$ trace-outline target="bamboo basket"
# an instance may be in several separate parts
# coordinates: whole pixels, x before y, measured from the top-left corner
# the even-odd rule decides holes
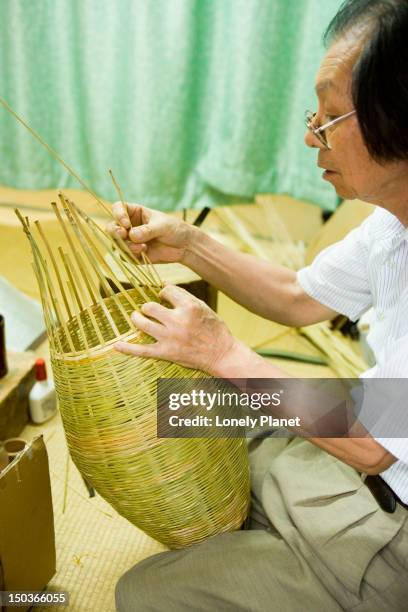
[[[204,373],[164,361],[126,356],[114,350],[113,345],[118,339],[134,343],[144,343],[154,341],[134,328],[129,314],[146,301],[157,300],[161,282],[154,268],[145,257],[144,266],[138,266],[122,244],[123,250],[119,252],[111,238],[72,202],[60,194],[60,203],[52,205],[64,234],[64,242],[56,248],[50,245],[39,222],[34,230],[29,220],[16,211],[31,245],[50,344],[52,366],[62,419],[71,456],[82,475],[119,513],[152,537],[171,548],[178,548],[193,544],[217,533],[239,529],[247,515],[249,503],[249,473],[246,440],[237,438],[187,439],[158,438],[156,432],[156,385],[158,377],[179,378],[205,377]],[[126,291],[105,257],[109,253],[132,289]],[[108,297],[102,299],[99,293],[100,286]],[[105,280],[111,278],[114,288]]]

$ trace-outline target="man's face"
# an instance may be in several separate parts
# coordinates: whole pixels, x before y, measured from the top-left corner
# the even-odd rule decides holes
[[[318,159],[318,166],[324,169],[323,179],[331,183],[340,197],[350,199],[357,198],[390,208],[385,202],[396,198],[401,187],[402,178],[406,190],[407,163],[401,162],[390,162],[379,164],[371,158],[363,141],[356,114],[354,114],[326,130],[326,137],[332,150],[327,150],[309,130],[304,137],[307,146],[319,148]],[[350,33],[332,44],[323,60],[316,77],[316,92],[318,99],[318,109],[314,122],[317,127],[353,110],[351,94],[351,82],[353,65],[360,52],[359,35]]]

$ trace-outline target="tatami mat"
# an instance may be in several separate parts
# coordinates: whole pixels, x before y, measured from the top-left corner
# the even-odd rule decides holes
[[[68,456],[66,443],[59,414],[47,424],[40,426],[29,425],[22,434],[27,440],[43,433],[49,456],[56,537],[57,559],[57,572],[49,585],[50,589],[68,591],[70,598],[69,610],[73,612],[110,612],[115,610],[114,599],[114,591],[115,585],[121,574],[133,565],[144,558],[165,549],[162,545],[151,539],[120,516],[105,502],[98,496],[91,498],[76,468]],[[60,612],[62,607],[43,607],[35,610],[46,612]]]

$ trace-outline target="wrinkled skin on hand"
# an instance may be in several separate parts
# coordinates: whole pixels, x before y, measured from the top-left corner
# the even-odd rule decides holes
[[[170,308],[152,301],[141,306],[141,311],[132,313],[131,318],[137,328],[150,335],[157,341],[153,344],[138,345],[122,342],[115,343],[115,347],[118,351],[131,355],[161,359],[172,361],[193,369],[199,369],[216,377],[225,356],[234,348],[236,342],[226,326],[216,314],[203,302],[177,286],[168,285],[160,292],[160,297],[170,304]]]
[[[189,240],[190,234],[193,230],[192,226],[167,214],[136,204],[116,202],[112,208],[114,220],[107,225],[107,232],[115,238],[120,237],[125,241],[133,254],[137,256],[144,252],[153,263],[166,262],[182,262]]]

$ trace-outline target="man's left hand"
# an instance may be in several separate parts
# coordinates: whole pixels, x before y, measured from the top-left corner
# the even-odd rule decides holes
[[[177,286],[168,285],[160,293],[160,298],[169,303],[170,308],[155,302],[149,302],[142,305],[140,312],[136,311],[132,313],[131,318],[137,328],[154,338],[156,342],[152,344],[134,344],[122,342],[117,342],[114,346],[120,352],[141,357],[147,357],[166,360],[178,363],[187,367],[201,370],[215,376],[220,370],[221,363],[226,355],[233,350],[237,342],[221,319],[204,302]]]

